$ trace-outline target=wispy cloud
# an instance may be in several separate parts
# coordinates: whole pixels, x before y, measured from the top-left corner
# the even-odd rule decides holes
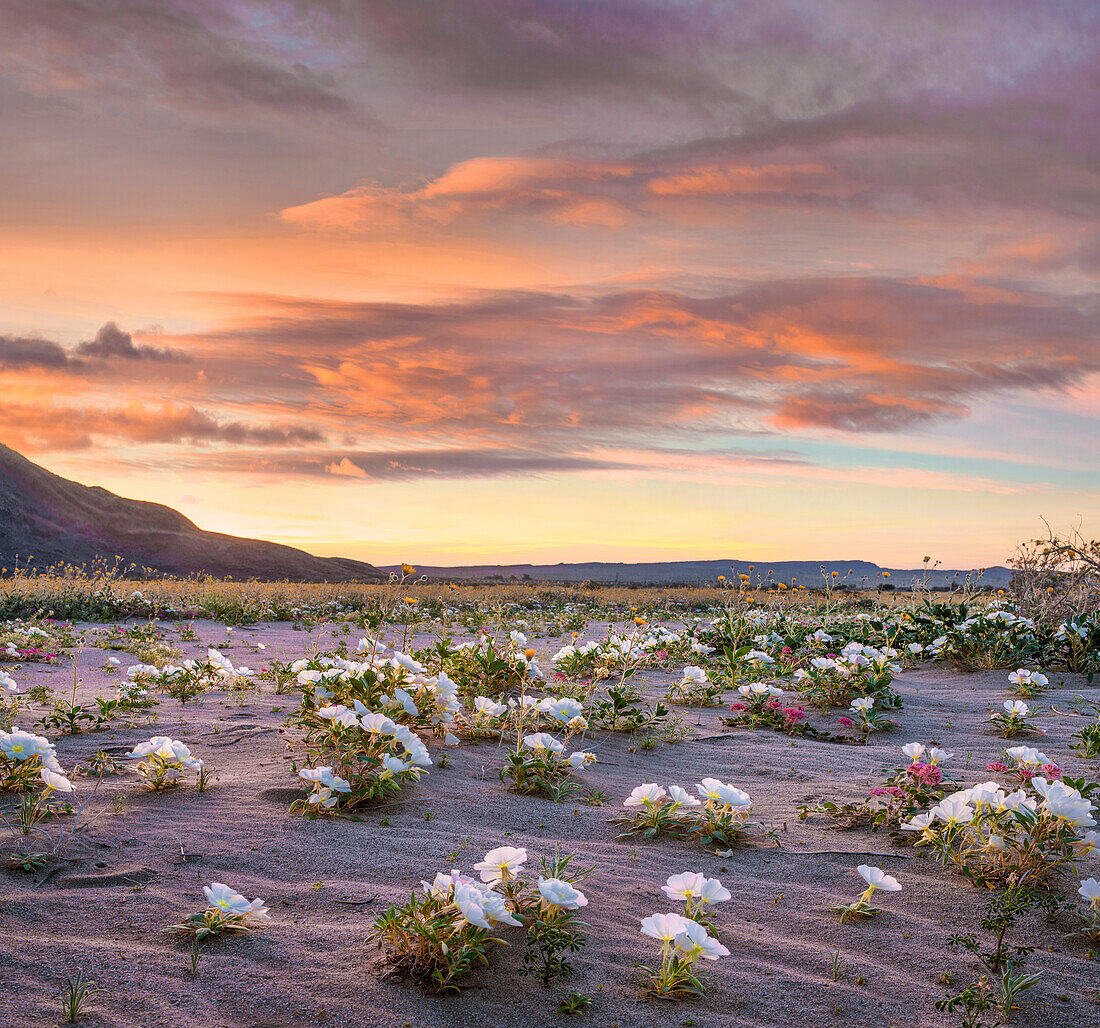
[[[257,109],[318,115],[349,112],[353,102],[338,91],[331,76],[290,58],[272,43],[250,32],[250,5],[198,0],[187,2],[151,0],[52,0],[47,5],[33,0],[6,0],[4,12],[5,45],[20,58],[9,71],[29,87],[95,103],[131,101],[187,109],[213,119]]]
[[[0,429],[11,444],[33,451],[77,450],[121,440],[134,443],[163,445],[184,444],[212,444],[278,446],[318,443],[326,437],[312,426],[273,423],[257,424],[220,419],[189,405],[171,404],[147,406],[135,400],[125,406],[104,408],[73,405],[71,401],[55,403],[6,403],[0,406]]]
[[[212,470],[295,477],[329,477],[377,481],[397,481],[426,478],[473,478],[522,477],[566,473],[628,470],[637,466],[615,458],[562,454],[558,455],[518,449],[452,447],[391,450],[320,451],[305,449],[277,454],[221,451],[216,454],[195,456],[194,466]],[[332,459],[331,453],[343,454],[338,460]]]

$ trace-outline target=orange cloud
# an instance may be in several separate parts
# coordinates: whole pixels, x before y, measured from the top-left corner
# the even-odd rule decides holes
[[[419,221],[444,225],[467,215],[520,211],[568,223],[613,227],[622,224],[625,214],[613,200],[597,191],[601,184],[629,178],[634,171],[627,165],[545,158],[507,157],[481,157],[459,163],[426,184],[409,187],[388,188],[365,184],[342,194],[283,209],[278,213],[285,222],[302,227],[336,230],[397,228]]]
[[[653,178],[646,184],[649,191],[659,196],[748,196],[758,194],[788,194],[795,197],[812,195],[835,197],[851,197],[864,187],[845,178],[836,170],[822,163],[795,163],[791,164],[737,165],[717,165],[689,168],[676,173]]]
[[[533,458],[505,459],[497,454],[539,452],[557,468],[604,467],[592,452],[607,446],[659,450],[716,435],[772,435],[825,428],[840,434],[893,433],[966,416],[972,403],[1010,394],[1070,389],[1100,370],[1092,336],[1093,308],[1088,298],[1022,292],[992,295],[980,289],[882,278],[770,281],[707,297],[669,290],[569,293],[501,292],[462,301],[414,304],[364,303],[254,296],[234,300],[241,314],[206,332],[162,339],[193,358],[188,362],[123,360],[126,368],[156,368],[160,386],[172,389],[172,404],[149,405],[149,379],[102,378],[95,360],[74,368],[47,340],[16,339],[9,350],[20,364],[2,372],[11,401],[0,412],[0,428],[31,450],[87,447],[111,439],[151,446],[207,447],[251,453],[260,448],[310,454],[294,461],[265,457],[267,466],[299,467],[336,477],[527,473]],[[394,468],[379,459],[376,447],[441,453],[431,460],[397,458]],[[453,443],[480,455],[463,461],[439,448]]]
[[[326,465],[325,469],[329,474],[346,477],[365,479],[369,477],[365,471],[357,465],[353,463],[345,456],[339,463],[331,463]]]
[[[159,407],[146,406],[136,400],[119,407],[107,408],[75,406],[76,396],[36,404],[10,403],[0,406],[0,429],[17,447],[35,451],[55,449],[83,449],[101,441],[120,440],[142,444],[213,444],[275,446],[298,445],[321,442],[325,436],[314,427],[290,424],[259,424],[216,418],[191,406],[165,404]]]

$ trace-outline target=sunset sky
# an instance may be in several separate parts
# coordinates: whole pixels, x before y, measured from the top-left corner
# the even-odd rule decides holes
[[[915,567],[927,553],[954,567],[1001,562],[1046,519],[1100,535],[1100,6],[1093,0],[299,0],[0,0],[0,441],[64,476],[176,507],[204,527],[382,563],[736,558],[857,559]]]

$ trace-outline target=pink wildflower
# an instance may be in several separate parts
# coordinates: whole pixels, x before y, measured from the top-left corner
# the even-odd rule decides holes
[[[931,785],[936,785],[940,783],[943,777],[941,769],[935,765],[914,762],[908,769],[908,773],[912,775],[924,784]]]

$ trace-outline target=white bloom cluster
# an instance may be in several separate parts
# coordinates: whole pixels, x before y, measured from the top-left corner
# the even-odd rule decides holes
[[[41,780],[46,790],[72,794],[74,787],[65,775],[57,757],[55,747],[46,738],[14,726],[10,732],[0,730],[0,779],[11,781],[11,787],[27,787],[33,779]]]

